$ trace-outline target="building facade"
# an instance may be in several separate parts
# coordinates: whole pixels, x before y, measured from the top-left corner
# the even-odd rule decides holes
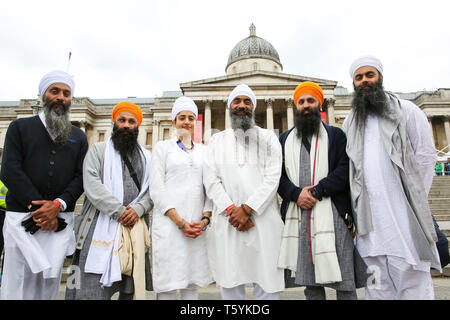
[[[323,119],[332,125],[341,126],[351,107],[352,94],[332,80],[322,79],[306,76],[283,73],[283,67],[277,51],[269,42],[257,36],[253,23],[250,27],[250,35],[236,44],[230,53],[225,69],[225,75],[180,84],[180,91],[164,91],[161,97],[145,98],[128,97],[121,99],[92,99],[88,97],[73,97],[70,118],[73,124],[81,128],[86,134],[90,145],[108,138],[112,130],[111,112],[113,107],[121,101],[129,101],[139,105],[143,111],[144,115],[139,134],[139,142],[150,150],[157,141],[168,139],[174,134],[171,119],[171,109],[174,101],[180,96],[184,95],[193,99],[198,106],[202,129],[203,141],[207,144],[213,133],[226,129],[230,126],[227,104],[228,95],[237,84],[244,83],[252,88],[257,98],[257,105],[255,117],[257,125],[273,130],[278,134],[294,126],[294,105],[292,94],[297,85],[305,80],[314,81],[322,87],[325,97]],[[426,115],[432,128],[436,150],[447,153],[450,142],[450,88],[443,88],[431,92],[397,93],[400,97],[411,101],[420,107]],[[39,97],[35,99],[22,99],[18,101],[0,101],[0,147],[3,147],[6,132],[10,122],[18,118],[31,116],[39,113],[43,107]]]

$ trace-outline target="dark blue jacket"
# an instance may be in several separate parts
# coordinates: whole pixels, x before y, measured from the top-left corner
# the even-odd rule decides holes
[[[9,211],[28,212],[27,206],[34,200],[53,200],[59,197],[67,203],[66,212],[74,211],[76,202],[83,192],[82,166],[85,155],[88,149],[88,144],[86,136],[80,129],[72,125],[70,139],[66,145],[56,145],[51,139],[39,116],[26,118],[22,118],[14,121],[10,124],[6,134],[0,178],[8,188],[8,193],[6,197],[6,204]]]
[[[345,134],[340,128],[328,125],[323,123],[328,135],[328,148],[329,152],[328,156],[329,172],[327,177],[320,180],[317,186],[323,197],[330,197],[342,218],[347,213],[352,216],[349,183],[349,160],[346,151],[346,138]],[[281,207],[281,214],[284,221],[289,202],[292,201],[296,202],[300,194],[302,189],[294,185],[289,179],[286,174],[284,162],[284,147],[287,137],[293,129],[293,128],[280,135],[279,140],[282,146],[283,154],[283,161],[282,172],[278,192],[283,200]]]

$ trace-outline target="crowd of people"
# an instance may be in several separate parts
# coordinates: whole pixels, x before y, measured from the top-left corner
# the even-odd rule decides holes
[[[441,259],[436,245],[437,233],[427,200],[434,173],[436,154],[430,127],[425,114],[415,105],[383,89],[383,64],[374,56],[364,56],[355,60],[349,69],[355,90],[350,113],[341,128],[323,123],[320,113],[326,101],[321,86],[311,81],[300,82],[292,94],[296,106],[294,127],[277,137],[273,131],[259,127],[255,122],[256,95],[248,85],[240,84],[229,93],[228,104],[231,127],[212,136],[208,145],[194,142],[193,135],[199,110],[193,100],[183,96],[173,102],[172,123],[176,134],[172,139],[158,142],[151,153],[138,143],[138,136],[144,113],[138,105],[124,101],[114,107],[111,114],[113,129],[110,137],[89,147],[85,134],[68,120],[75,83],[71,76],[63,71],[51,71],[40,80],[39,92],[43,102],[43,112],[38,115],[13,121],[6,134],[0,178],[7,188],[4,224],[4,254],[1,299],[58,299],[63,264],[67,255],[72,257],[65,300],[109,299],[118,291],[120,300],[146,299],[146,291],[155,291],[157,300],[198,299],[198,290],[216,282],[223,300],[245,300],[245,285],[252,285],[254,300],[278,300],[284,288],[302,286],[307,300],[326,299],[325,286],[334,289],[339,300],[357,300],[356,288],[365,288],[365,299],[435,299],[430,267],[442,271]],[[80,214],[74,215],[75,204],[84,191],[85,197]]]

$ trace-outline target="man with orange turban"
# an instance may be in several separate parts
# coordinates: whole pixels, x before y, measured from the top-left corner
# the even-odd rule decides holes
[[[320,111],[324,103],[324,94],[320,86],[313,82],[305,81],[297,86],[293,94],[296,110],[295,127],[281,134],[279,139],[283,150],[283,165],[278,192],[283,200],[281,208],[282,217],[285,221],[278,266],[285,269],[286,287],[306,286],[305,295],[308,300],[319,299],[326,299],[324,287],[329,287],[337,290],[337,299],[357,299],[356,288],[365,286],[366,266],[355,250],[352,239],[353,227],[349,191],[348,158],[345,152],[346,136],[340,128],[330,126],[321,121]]]
[[[140,107],[130,102],[123,102],[116,105],[111,113],[114,125],[112,135],[107,141],[94,144],[87,153],[83,167],[83,179],[86,197],[80,216],[81,221],[77,231],[77,249],[74,255],[71,269],[75,271],[67,279],[66,299],[110,299],[115,292],[120,291],[119,299],[145,299],[145,290],[151,290],[151,282],[149,252],[149,244],[150,240],[148,231],[149,213],[153,206],[149,193],[150,152],[138,144],[139,127],[142,122],[143,114]]]

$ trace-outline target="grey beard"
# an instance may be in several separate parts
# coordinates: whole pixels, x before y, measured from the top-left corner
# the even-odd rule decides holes
[[[246,131],[251,128],[255,127],[255,122],[254,115],[251,111],[247,110],[244,110],[246,114],[243,116],[238,115],[235,113],[242,111],[238,109],[233,110],[235,111],[230,111],[230,114],[231,126],[233,130],[242,129],[240,130]]]
[[[71,127],[72,125],[69,119],[68,105],[63,111],[53,107],[53,103],[44,101],[44,110],[46,125],[48,130],[52,136],[56,137],[54,141],[57,144],[62,145],[66,144],[69,139],[71,132]]]

